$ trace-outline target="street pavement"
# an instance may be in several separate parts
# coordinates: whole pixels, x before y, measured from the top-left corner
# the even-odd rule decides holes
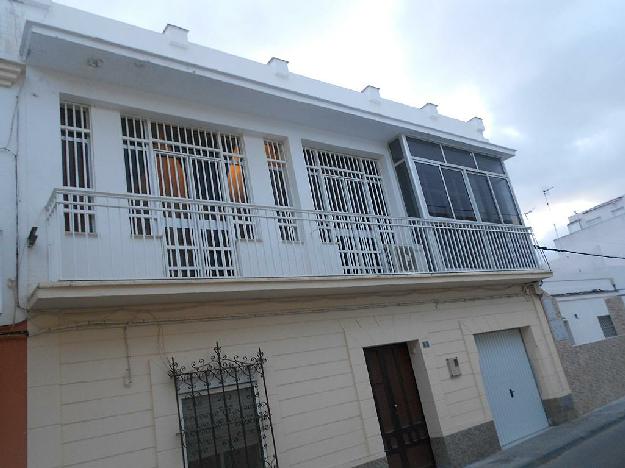
[[[542,465],[545,468],[585,468],[590,467],[613,468],[621,468],[625,466],[625,421],[622,421],[601,432],[600,432],[588,439],[581,442],[550,461]]]
[[[562,425],[553,427],[541,433],[469,466],[473,468],[527,468],[532,467],[565,468],[600,468],[625,467],[625,397],[593,411],[575,420]]]

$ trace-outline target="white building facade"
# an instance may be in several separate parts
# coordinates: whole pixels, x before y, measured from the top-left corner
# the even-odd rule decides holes
[[[291,73],[286,61],[274,58],[264,65],[189,43],[186,30],[168,24],[162,35],[49,2],[2,1],[1,111],[3,214],[0,236],[2,244],[2,325],[10,327],[27,318],[27,467],[229,467],[461,466],[570,417],[570,393],[535,286],[550,274],[523,223],[503,162],[515,152],[485,140],[480,119],[463,122],[439,115],[434,104],[417,109],[382,99],[372,85],[357,93]]]
[[[616,332],[606,304],[606,299],[625,296],[625,197],[621,196],[569,217],[569,233],[555,240],[556,248],[562,250],[557,259],[550,263],[555,275],[544,282],[543,289],[557,299],[561,314],[567,324],[574,344],[585,344],[616,336]]]

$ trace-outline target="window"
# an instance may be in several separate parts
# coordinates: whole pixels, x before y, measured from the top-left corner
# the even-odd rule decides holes
[[[470,173],[468,176],[479,214],[480,214],[482,221],[494,223],[499,223],[500,219],[490,187],[488,180],[488,178],[484,175]]]
[[[62,165],[62,177],[63,187],[76,189],[76,194],[63,194],[63,205],[65,233],[84,233],[91,234],[95,233],[95,212],[93,196],[79,194],[82,192],[88,192],[93,190],[93,180],[90,141],[90,127],[89,108],[83,105],[61,102],[60,107],[60,121]]]
[[[439,217],[453,218],[453,214],[439,166],[421,163],[417,163],[416,166],[419,179],[422,188],[429,214],[432,216]]]
[[[315,209],[340,212],[368,214],[386,216],[388,212],[382,184],[382,178],[379,173],[376,161],[372,159],[308,148],[304,148],[304,153]]]
[[[478,154],[474,154],[478,169],[483,171],[492,172],[500,174],[504,174],[503,164],[500,160],[496,158]]]
[[[144,121],[138,119],[122,118],[122,141],[127,193],[142,195],[148,195],[152,194],[150,175],[149,141],[146,132]],[[148,210],[148,200],[132,199],[128,201],[131,207],[138,207],[129,209],[132,234],[143,236],[152,236],[155,225],[155,221]]]
[[[412,157],[426,159],[435,161],[444,162],[443,154],[441,149],[441,145],[434,143],[418,140],[411,138],[407,138],[408,147]]]
[[[493,192],[498,205],[502,220],[504,224],[514,224],[518,225],[522,224],[513,197],[508,181],[505,179],[494,177],[489,177]]]
[[[207,359],[197,361],[187,370],[171,359],[170,375],[174,380],[177,397],[180,435],[183,452],[183,463],[186,468],[274,468],[278,465],[269,404],[266,389],[264,367],[265,358],[261,351],[250,359],[236,356],[231,358],[223,354],[220,347],[216,346],[214,355]]]
[[[292,207],[289,189],[289,180],[287,168],[287,164],[283,144],[277,141],[265,140],[264,145],[265,154],[268,166],[275,206]],[[277,213],[280,236],[283,241],[298,241],[298,236],[297,229],[295,225],[294,214],[292,211],[278,211]]]
[[[448,163],[475,169],[476,167],[476,163],[473,157],[470,152],[463,150],[450,147],[444,147],[444,153],[447,164]]]
[[[389,144],[389,148],[393,161],[395,164],[395,169],[399,186],[407,213],[409,217],[419,217],[420,213],[416,197],[413,188],[408,167],[405,159],[403,153],[400,140],[396,139]]]
[[[188,468],[196,468],[213,467],[218,468],[239,467],[262,468],[262,452],[260,451],[258,427],[255,421],[257,416],[252,385],[248,385],[238,390],[232,389],[217,393],[208,394],[199,394],[194,397],[182,397],[181,402],[181,408],[186,438],[185,442],[185,453]],[[229,425],[234,427],[237,432],[236,436],[231,440],[228,436]],[[225,423],[226,414],[230,424]]]
[[[475,154],[463,149],[407,138],[410,155],[414,160],[429,216],[471,221],[479,221],[502,224],[522,224],[510,186],[501,160],[491,156]]]
[[[240,137],[198,128],[185,127],[137,118],[121,117],[126,187],[128,192],[135,195],[130,201],[129,215],[132,234],[144,236],[157,235],[158,219],[161,225],[158,229],[163,238],[168,277],[231,277],[236,273],[233,243],[235,239],[255,239],[256,232],[251,209],[241,206],[249,202],[246,159]],[[166,199],[158,202],[142,199],[140,195],[155,195]],[[212,204],[220,201],[235,203],[239,205]]]
[[[309,148],[304,148],[304,153],[311,193],[316,211],[335,212],[328,214],[317,214],[320,236],[323,242],[337,244],[344,274],[382,274],[383,248],[377,240],[380,236],[379,230],[391,230],[380,218],[371,218],[375,216],[384,217],[389,215],[381,179],[378,169],[377,162],[373,159]]]
[[[603,333],[605,338],[617,336],[617,333],[613,322],[610,315],[603,315],[601,316],[597,316],[598,321]]]
[[[461,171],[444,168],[440,170],[442,171],[449,198],[451,202],[455,218],[461,220],[468,220],[475,221],[476,219],[471,203],[463,175]]]

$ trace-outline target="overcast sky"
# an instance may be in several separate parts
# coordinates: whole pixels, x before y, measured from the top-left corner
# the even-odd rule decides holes
[[[368,83],[380,87],[383,97],[420,107],[427,102],[438,104],[440,113],[465,120],[477,115],[484,119],[490,141],[518,149],[517,156],[507,164],[519,202],[534,229],[540,241],[549,242],[554,236],[554,220],[562,236],[569,215],[625,193],[625,4],[624,0],[580,1],[434,0],[430,1],[280,0],[144,0],[62,0],[63,3],[159,32],[169,22],[188,29],[190,41],[265,63],[272,55],[289,61],[291,71],[359,91]],[[547,212],[542,189],[554,186],[550,193],[553,217]]]

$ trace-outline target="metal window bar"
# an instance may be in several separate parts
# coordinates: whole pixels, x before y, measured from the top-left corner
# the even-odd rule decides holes
[[[179,427],[183,464],[187,468],[279,468],[266,382],[265,367],[266,359],[262,351],[249,358],[236,356],[228,357],[217,343],[210,358],[192,362],[188,368],[180,365],[172,356],[169,373],[174,382],[178,404]]]
[[[149,150],[150,143],[145,126],[145,121],[139,118],[121,117],[122,141],[127,192],[135,194],[152,194],[151,161]],[[129,218],[132,234],[136,236],[152,236],[157,234],[157,220],[149,209],[148,203],[144,200],[129,200]]]
[[[361,214],[363,222],[343,222],[354,220],[341,216],[318,215],[321,242],[337,244],[344,274],[378,274],[382,272],[387,258],[384,251],[380,227],[370,221],[370,215],[387,216],[388,210],[384,194],[382,180],[375,160],[356,156],[304,147],[303,149],[310,187],[315,209],[342,213]]]
[[[413,218],[396,218],[357,213],[295,209],[290,207],[281,207],[297,225],[298,233],[307,241],[294,246],[283,245],[280,231],[275,228],[281,216],[274,206],[240,205],[218,200],[187,200],[181,203],[180,198],[138,194],[118,194],[91,192],[89,201],[76,189],[56,189],[48,207],[49,231],[63,233],[66,201],[80,195],[84,200],[75,202],[78,210],[84,210],[86,205],[97,212],[101,220],[98,238],[86,243],[68,236],[50,237],[50,258],[63,264],[51,265],[52,270],[59,272],[59,279],[204,278],[233,277],[270,277],[397,274],[441,272],[523,270],[542,269],[545,265],[544,253],[535,249],[535,242],[529,228],[521,226],[455,221],[442,221]],[[250,210],[249,218],[252,225],[264,225],[268,241],[251,245],[240,258],[236,254],[236,224],[241,208]],[[129,210],[149,206],[150,216],[157,220],[158,236],[132,235],[127,227]],[[321,238],[321,243],[308,241]],[[98,266],[89,272],[89,265]]]
[[[90,142],[91,137],[89,108],[83,105],[65,102],[60,102],[60,124],[63,186],[69,188],[80,189],[86,192],[93,190],[93,179]],[[66,203],[63,207],[65,232],[73,234],[92,234],[96,233],[95,218],[95,210],[92,204],[93,200],[89,195],[76,194],[71,196],[67,195],[64,200]]]
[[[162,235],[164,241],[164,254],[167,261],[166,273],[170,277],[219,277],[236,275],[234,244],[236,239],[255,239],[257,235],[250,209],[243,206],[249,203],[246,161],[240,138],[236,136],[138,118],[121,117],[128,192],[149,194],[156,191],[163,197],[180,200],[163,202],[161,209],[146,205],[143,200],[133,200],[134,206],[129,211],[132,233],[136,236]],[[228,207],[212,204],[198,204],[197,201],[218,201],[235,203]]]
[[[604,336],[606,338],[617,336],[618,334],[615,327],[610,315],[603,315],[601,316],[597,316],[598,321]]]
[[[288,207],[292,206],[286,156],[282,142],[264,139],[264,149],[269,171],[275,206],[284,206]],[[299,234],[291,212],[287,211],[278,210],[278,227],[282,241],[296,242],[299,241]]]

